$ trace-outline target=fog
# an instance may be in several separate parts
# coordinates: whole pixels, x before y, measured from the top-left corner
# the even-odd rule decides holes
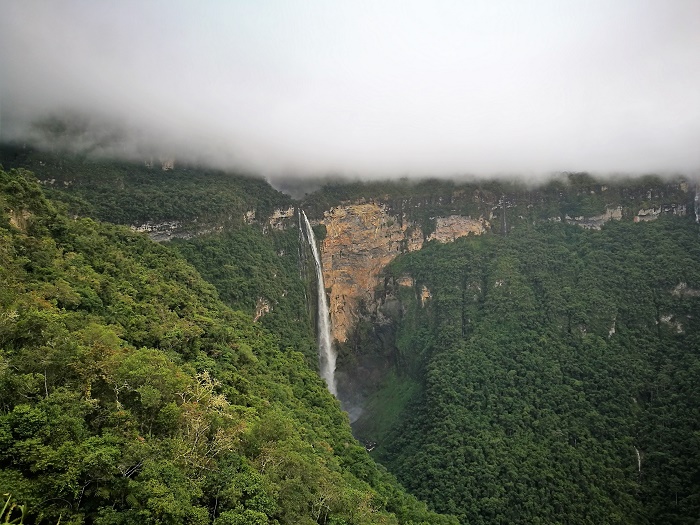
[[[4,0],[0,3],[0,139],[44,143],[48,138],[35,123],[69,115],[75,127],[69,142],[75,147],[138,158],[153,155],[253,170],[272,178],[334,174],[353,176],[436,176],[505,174],[535,177],[557,171],[589,171],[595,173],[698,173],[700,166],[700,2],[679,0],[423,1],[210,1],[64,1]]]

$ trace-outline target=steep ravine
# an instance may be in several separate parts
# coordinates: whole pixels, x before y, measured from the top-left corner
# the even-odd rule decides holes
[[[533,203],[544,198],[535,190],[524,195],[505,195],[485,202],[482,192],[475,191],[473,195],[460,191],[437,201],[450,203],[441,207],[444,214],[429,216],[428,231],[425,220],[417,220],[424,202],[418,199],[401,201],[399,206],[387,196],[383,199],[371,200],[363,199],[334,206],[324,212],[323,217],[312,222],[325,228],[325,235],[320,242],[324,280],[329,303],[333,339],[339,351],[338,374],[338,394],[349,412],[357,412],[365,397],[383,381],[394,362],[391,354],[394,349],[391,316],[400,305],[395,297],[388,296],[383,269],[401,254],[418,250],[428,241],[449,242],[468,235],[481,235],[488,232],[503,234],[503,216],[508,216],[506,232],[523,226],[546,213],[544,205],[540,211]],[[599,215],[584,215],[561,213],[548,216],[542,220],[563,222],[589,229],[600,229],[607,221],[632,220],[636,222],[656,219],[663,215],[683,216],[692,198],[689,186],[683,181],[665,185],[620,190]],[[460,201],[477,202],[482,213],[478,216],[460,215]],[[571,196],[563,190],[548,209],[563,210]],[[607,198],[612,196],[604,184],[587,191],[595,197]],[[424,300],[430,296],[430,290],[416,290]],[[624,206],[619,204],[622,195]]]

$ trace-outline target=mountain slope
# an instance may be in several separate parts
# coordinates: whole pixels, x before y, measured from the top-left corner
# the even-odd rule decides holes
[[[22,171],[0,172],[0,252],[0,490],[27,504],[34,519],[65,523],[129,524],[136,523],[290,523],[456,523],[450,519],[427,512],[416,500],[406,495],[389,475],[375,465],[350,434],[346,418],[300,352],[242,314],[222,305],[215,290],[177,253],[125,228],[100,223],[90,219],[69,219],[45,198],[33,175]]]
[[[65,202],[71,214],[92,217],[99,220],[138,227],[161,240],[213,232],[242,225],[246,216],[268,218],[276,207],[289,207],[291,198],[275,190],[261,178],[243,174],[176,164],[164,171],[159,165],[96,158],[88,154],[71,153],[64,151],[40,151],[27,146],[0,144],[0,163],[5,169],[24,168],[35,173],[45,191],[53,199]]]
[[[500,236],[459,239],[451,244],[428,243],[422,250],[402,256],[391,265],[385,295],[401,301],[396,329],[397,375],[420,387],[390,430],[373,423],[376,417],[371,409],[357,425],[364,438],[378,440],[377,456],[410,490],[440,511],[456,513],[464,523],[694,523],[700,511],[700,464],[696,452],[700,435],[700,248],[697,225],[687,219],[664,218],[652,223],[611,223],[598,232],[559,224],[546,224]],[[396,390],[394,378],[377,397],[388,396]]]

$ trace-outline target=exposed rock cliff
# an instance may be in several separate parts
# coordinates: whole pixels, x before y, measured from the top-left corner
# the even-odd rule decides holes
[[[663,214],[669,214],[681,216],[685,216],[687,212],[687,206],[683,204],[672,204],[670,205],[663,205],[646,209],[640,209],[634,217],[634,222],[642,222],[656,220]]]
[[[362,301],[368,303],[373,300],[373,291],[379,283],[379,275],[383,268],[402,252],[420,249],[423,243],[423,235],[419,228],[388,214],[386,207],[376,204],[353,204],[333,208],[324,214],[323,223],[326,229],[326,236],[322,243],[322,261],[325,282],[329,296],[329,306],[333,329],[332,334],[337,341],[345,342],[349,331],[357,320]]]
[[[264,229],[266,230],[271,229],[280,230],[284,230],[288,224],[293,223],[292,219],[295,217],[295,209],[292,205],[286,208],[278,208],[274,210],[272,214],[268,219]]]
[[[253,322],[257,322],[261,318],[268,313],[273,310],[272,304],[271,306],[270,301],[263,297],[259,297],[256,304],[255,313],[253,320]]]
[[[621,220],[623,215],[622,205],[614,208],[606,208],[604,213],[599,215],[588,217],[581,216],[573,217],[566,216],[565,219],[567,223],[576,225],[584,228],[600,230],[605,223],[611,220]]]
[[[451,215],[447,217],[436,217],[436,230],[428,238],[428,240],[436,240],[443,243],[453,241],[458,238],[472,234],[479,235],[485,232],[490,225],[485,219],[481,218],[476,220],[471,218],[458,215]]]
[[[10,224],[19,230],[26,231],[28,226],[28,221],[32,214],[27,210],[10,210]]]
[[[376,310],[375,291],[380,284],[380,275],[384,267],[401,253],[420,249],[425,241],[449,242],[470,234],[479,235],[491,230],[508,232],[525,224],[545,220],[564,222],[590,229],[600,229],[606,222],[633,219],[637,221],[652,220],[664,214],[685,215],[691,198],[686,181],[647,180],[634,186],[599,184],[592,179],[579,181],[572,176],[566,184],[554,184],[540,189],[512,188],[508,191],[495,187],[490,190],[467,184],[460,188],[446,187],[425,188],[426,194],[383,195],[380,200],[370,201],[364,196],[342,201],[325,213],[320,223],[325,226],[326,235],[321,244],[322,261],[333,329],[333,337],[340,343],[345,343],[363,311],[372,312]],[[277,210],[268,227],[276,228],[275,216],[284,222],[290,210]],[[423,303],[430,298],[424,295]]]
[[[326,229],[326,236],[322,243],[322,259],[324,278],[328,293],[333,337],[341,343],[347,340],[348,334],[358,320],[361,307],[374,305],[374,289],[380,284],[380,272],[400,253],[421,249],[425,238],[420,227],[405,218],[392,215],[386,206],[374,203],[340,205],[325,213],[322,222]],[[427,239],[448,242],[469,234],[483,234],[490,225],[486,220],[454,215],[436,218],[436,230]]]
[[[187,239],[197,236],[219,233],[225,230],[230,222],[237,222],[236,216],[230,215],[222,218],[217,222],[201,222],[196,218],[189,221],[181,221],[177,220],[156,222],[150,221],[141,224],[131,225],[132,230],[145,233],[153,240],[157,242],[169,241],[176,238]],[[283,230],[294,223],[295,208],[291,207],[274,209],[270,217],[262,221],[263,233],[272,230]],[[248,210],[243,214],[242,219],[245,224],[258,224],[256,210]]]

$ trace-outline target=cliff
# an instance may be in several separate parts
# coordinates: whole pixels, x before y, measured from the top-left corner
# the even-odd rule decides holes
[[[145,233],[153,240],[157,242],[163,242],[178,238],[183,239],[190,239],[194,237],[224,232],[236,224],[261,224],[263,233],[273,230],[283,230],[294,223],[295,208],[290,206],[283,208],[277,208],[273,210],[270,216],[260,221],[257,220],[256,210],[248,210],[240,217],[232,213],[227,216],[212,218],[205,217],[203,222],[196,217],[188,221],[173,220],[156,222],[150,221],[139,224],[133,224],[129,227],[134,231]]]
[[[401,223],[387,213],[386,207],[376,204],[353,204],[333,208],[324,214],[322,222],[326,229],[326,236],[321,245],[324,278],[329,296],[329,306],[332,324],[332,335],[338,342],[345,342],[349,331],[358,319],[360,305],[363,301],[367,304],[373,300],[373,290],[379,283],[379,275],[383,268],[402,252],[420,249],[423,243],[422,233],[419,229],[405,222]]]
[[[365,195],[342,199],[342,186],[333,187],[334,195],[340,195],[341,201],[323,212],[323,218],[314,222],[325,227],[326,235],[321,244],[322,261],[333,329],[332,336],[340,343],[345,343],[363,313],[377,314],[375,292],[382,283],[382,270],[401,253],[419,250],[426,241],[449,242],[468,235],[480,235],[492,230],[505,232],[544,220],[562,222],[597,231],[610,221],[632,220],[636,222],[655,219],[662,215],[684,216],[693,196],[685,180],[665,181],[652,178],[603,184],[588,177],[570,175],[567,184],[552,183],[539,189],[501,186],[488,187],[471,184],[441,186],[438,182],[420,192],[414,187],[396,185],[389,194],[382,189],[375,201],[369,196],[371,185],[366,187]]]
[[[428,236],[428,240],[436,240],[443,243],[453,241],[458,238],[471,234],[479,235],[483,233],[489,228],[489,222],[482,218],[476,220],[469,217],[465,217],[458,215],[451,215],[447,217],[436,217],[436,228],[434,232]]]
[[[423,246],[425,235],[421,228],[404,216],[394,216],[386,204],[364,203],[338,206],[325,213],[322,222],[326,229],[326,236],[321,245],[324,278],[328,294],[333,338],[343,344],[359,318],[363,306],[371,308],[374,303],[374,289],[381,284],[381,272],[392,260],[402,253],[418,250]],[[480,235],[490,227],[487,220],[453,215],[448,217],[437,217],[435,230],[426,239],[447,242],[471,234]]]
[[[603,214],[597,215],[590,217],[578,216],[576,217],[564,216],[567,223],[579,226],[586,229],[593,229],[600,230],[604,224],[612,220],[622,220],[623,212],[622,206],[618,206],[614,208],[607,208]],[[557,220],[561,220],[558,216]]]

